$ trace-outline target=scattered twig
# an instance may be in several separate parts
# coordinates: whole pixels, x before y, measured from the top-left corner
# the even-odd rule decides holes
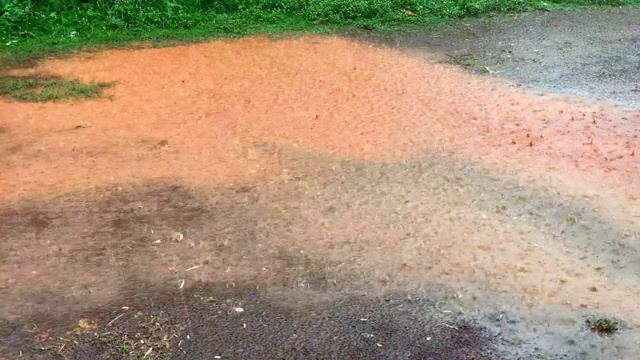
[[[190,271],[198,268],[202,266],[200,265],[195,265],[197,266],[193,266],[185,270],[185,272],[189,272]]]
[[[404,9],[400,9],[400,13],[401,12],[407,15],[412,16],[417,16],[417,14],[408,10]]]
[[[445,324],[443,325],[449,328],[454,329],[458,331],[460,330],[456,327],[448,324]]]
[[[108,323],[107,322],[107,326],[110,326],[116,321],[120,318],[126,314],[124,313],[121,314],[117,316]]]

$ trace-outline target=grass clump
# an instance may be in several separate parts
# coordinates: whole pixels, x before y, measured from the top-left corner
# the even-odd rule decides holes
[[[587,319],[586,323],[589,329],[594,332],[600,335],[612,335],[619,331],[621,327],[621,322],[613,318],[603,317],[595,317]]]
[[[50,77],[22,77],[4,76],[0,78],[0,96],[13,98],[20,101],[37,102],[56,101],[99,97],[103,95],[103,90],[111,86],[111,84],[99,82],[83,83],[76,79],[69,80],[65,79]]]

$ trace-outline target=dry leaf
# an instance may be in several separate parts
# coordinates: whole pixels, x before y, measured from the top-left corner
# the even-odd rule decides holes
[[[96,322],[92,320],[88,319],[80,319],[77,324],[76,331],[86,331],[95,329],[97,326]]]
[[[408,10],[404,9],[400,9],[401,12],[407,15],[412,16],[416,16],[418,15]]]

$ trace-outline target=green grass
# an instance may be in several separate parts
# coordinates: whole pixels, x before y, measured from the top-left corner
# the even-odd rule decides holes
[[[55,78],[33,77],[22,77],[4,76],[0,78],[0,96],[5,97],[9,97],[19,101],[38,102],[55,101],[90,98],[102,96],[103,90],[109,87],[110,83],[83,83],[76,79],[70,80]]]
[[[609,336],[614,334],[620,330],[621,326],[621,322],[617,319],[604,317],[595,317],[587,319],[586,323],[590,330],[600,335]]]
[[[268,34],[286,31],[327,32],[342,28],[372,30],[400,29],[428,24],[438,20],[495,13],[516,12],[545,8],[580,5],[616,5],[640,3],[640,0],[393,0],[4,0],[0,6],[0,66],[10,66],[51,55],[60,55],[72,50],[122,46],[138,41],[150,41],[161,43],[169,41],[196,42],[221,37],[243,36],[259,33]]]

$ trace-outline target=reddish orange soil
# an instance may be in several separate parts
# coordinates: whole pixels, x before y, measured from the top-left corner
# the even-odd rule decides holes
[[[312,281],[294,272],[324,273],[298,257],[315,256],[333,261],[342,275],[365,271],[372,278],[416,284],[430,280],[478,290],[477,300],[489,293],[518,295],[520,304],[570,306],[576,311],[590,307],[619,308],[638,320],[636,273],[610,266],[621,257],[618,247],[604,255],[593,248],[614,237],[635,249],[636,238],[621,235],[639,215],[640,113],[588,101],[540,96],[519,90],[489,78],[471,75],[454,67],[431,64],[418,56],[336,38],[307,36],[279,41],[257,38],[167,48],[130,51],[115,50],[44,63],[31,70],[16,70],[115,83],[107,98],[69,103],[32,104],[0,101],[0,203],[11,222],[0,236],[0,250],[7,256],[0,265],[0,315],[17,316],[44,309],[55,311],[76,305],[101,304],[126,292],[129,276],[176,285],[179,280],[238,281],[259,274],[272,280],[283,273],[304,286]],[[503,207],[501,190],[513,184],[494,182],[489,177],[508,172],[527,178],[550,177],[539,182],[559,196],[551,200],[533,190]],[[138,189],[84,199],[83,189],[146,184],[155,180],[190,185],[198,194],[180,188]],[[414,159],[433,154],[478,161],[482,166],[466,180],[458,162],[449,167]],[[226,193],[215,186],[247,183],[260,189]],[[572,207],[561,203],[568,195],[598,195]],[[566,212],[582,211],[592,228],[569,228],[582,220]],[[186,232],[184,241],[172,241],[171,231]],[[65,194],[71,198],[49,203],[41,199]],[[291,162],[291,147],[306,155]],[[57,305],[46,302],[60,292]],[[537,218],[524,218],[531,213],[543,213]],[[607,291],[591,292],[590,285]],[[298,182],[282,185],[290,177]],[[620,230],[610,224],[620,220]],[[446,178],[457,170],[457,179]]]
[[[286,143],[347,158],[375,160],[406,159],[426,149],[453,151],[502,163],[522,166],[536,173],[557,173],[560,178],[583,179],[585,184],[620,182],[631,193],[630,182],[639,171],[637,126],[640,115],[599,104],[542,97],[517,91],[485,78],[472,76],[452,67],[429,64],[400,52],[339,39],[309,36],[275,42],[262,38],[136,51],[109,51],[71,59],[49,61],[30,71],[116,83],[106,99],[72,103],[37,105],[2,101],[2,124],[0,197],[7,198],[24,195],[49,194],[114,183],[163,178],[181,179],[193,183],[232,182],[269,177],[282,173],[277,160],[253,150],[256,143]]]

